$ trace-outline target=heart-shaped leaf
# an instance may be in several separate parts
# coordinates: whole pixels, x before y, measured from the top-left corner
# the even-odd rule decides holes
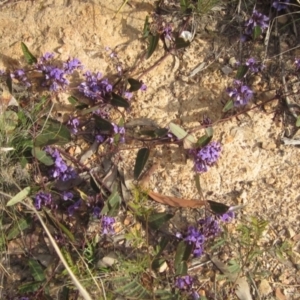
[[[113,125],[108,121],[104,119],[99,116],[96,115],[94,116],[96,124],[96,128],[101,132],[106,133],[111,133],[113,130]]]

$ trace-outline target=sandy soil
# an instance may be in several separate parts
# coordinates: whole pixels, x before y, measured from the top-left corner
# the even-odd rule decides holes
[[[124,66],[132,66],[140,53],[146,48],[146,43],[140,38],[145,17],[153,12],[152,1],[132,1],[132,6],[126,5],[120,14],[115,16],[116,9],[122,4],[122,0],[110,1],[101,1],[46,0],[42,1],[18,1],[0,6],[0,70],[23,64],[20,42],[24,42],[36,56],[52,50],[60,61],[73,56],[79,58],[88,69],[94,71],[98,70],[108,75],[116,71],[104,47],[117,48],[119,58]],[[269,242],[293,238],[300,230],[300,194],[299,190],[300,170],[298,159],[299,151],[297,147],[282,144],[281,139],[284,132],[284,123],[273,122],[274,113],[257,109],[232,120],[216,125],[214,139],[219,140],[223,146],[222,156],[217,165],[201,176],[201,184],[205,198],[225,203],[229,205],[248,204],[239,214],[259,216],[269,221],[271,225],[265,237]],[[203,31],[203,26],[210,25],[212,31],[217,24],[208,18],[206,24],[199,26],[192,44],[183,53],[181,58],[170,56],[160,65],[141,78],[148,86],[147,92],[139,92],[134,97],[128,120],[140,117],[146,117],[155,120],[160,126],[167,126],[170,121],[175,121],[187,129],[197,126],[205,113],[215,122],[221,115],[222,101],[226,101],[225,88],[231,84],[233,75],[225,75],[221,70],[233,55],[235,45],[224,39],[216,39]],[[168,145],[151,149],[150,165],[157,162],[161,165],[150,180],[152,189],[163,194],[186,198],[198,198],[194,182],[193,163],[186,156],[180,146]],[[128,180],[132,178],[136,151],[121,151],[122,161],[119,167],[123,169]],[[285,267],[276,271],[283,284],[296,284],[295,278],[300,275],[293,267]],[[140,72],[153,64],[163,53],[162,44],[151,58],[140,65]],[[192,70],[202,62],[212,63],[207,69],[193,77],[188,77]],[[264,78],[258,78],[255,84],[256,94],[256,101],[263,100],[259,93],[264,87]],[[282,290],[286,292],[287,299],[296,299],[290,294],[297,291],[284,286]],[[295,264],[300,264],[299,249],[295,249]],[[198,131],[195,136],[201,136],[204,132]],[[273,284],[271,296],[277,286]],[[213,53],[220,54],[216,59]],[[219,14],[225,13],[221,10]]]

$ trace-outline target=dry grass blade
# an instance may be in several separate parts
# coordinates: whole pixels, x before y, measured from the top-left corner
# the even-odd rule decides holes
[[[152,199],[160,203],[174,207],[193,208],[197,208],[205,206],[207,202],[206,201],[196,200],[190,200],[173,197],[169,196],[161,195],[161,194],[150,191],[149,190],[148,194]]]
[[[88,300],[92,300],[92,299],[86,290],[79,281],[68,265],[68,264],[65,259],[56,242],[52,236],[49,230],[41,217],[39,213],[32,204],[28,204],[24,202],[23,202],[29,209],[33,210],[33,211],[38,218],[46,233],[47,234],[50,241],[57,254],[72,280],[74,284],[77,288],[83,298],[83,299]]]

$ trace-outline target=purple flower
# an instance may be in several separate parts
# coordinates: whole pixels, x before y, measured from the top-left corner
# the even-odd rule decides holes
[[[240,80],[235,80],[234,83],[235,87],[231,87],[226,90],[228,94],[234,101],[234,105],[236,106],[240,106],[245,105],[250,101],[253,96],[253,92],[248,86],[244,85],[243,84]]]
[[[221,221],[222,221],[226,223],[227,223],[231,221],[235,218],[235,215],[233,211],[228,211],[228,212],[224,214],[219,217]]]
[[[164,27],[163,32],[164,37],[169,40],[173,39],[172,38],[172,27],[170,25],[166,25],[168,26]]]
[[[104,79],[102,78],[102,74],[100,72],[96,73],[92,73],[88,70],[84,75],[86,79],[86,81],[81,83],[78,88],[80,92],[81,92],[87,97],[96,100],[103,100],[103,98],[107,97],[112,91],[113,87],[112,86],[108,81],[108,79]]]
[[[49,147],[46,147],[45,150],[54,160],[54,165],[51,169],[51,176],[55,179],[59,179],[63,181],[68,181],[68,180],[76,178],[77,175],[75,171],[72,167],[66,165],[57,149],[53,149]]]
[[[186,237],[185,236],[184,241],[189,242],[187,243],[192,244],[194,245],[194,249],[193,254],[197,257],[202,255],[203,253],[203,246],[205,238],[203,234],[194,227],[192,226],[191,225],[188,229],[188,231]]]
[[[291,1],[289,0],[285,0],[277,1],[279,0],[274,0],[272,4],[272,8],[273,7],[278,11],[279,11],[283,10],[287,8],[287,4]]]
[[[0,70],[0,76],[2,76],[6,74],[6,71],[4,70]]]
[[[300,70],[300,59],[295,59],[296,70]]]
[[[129,100],[132,98],[133,94],[133,93],[126,91],[125,90],[124,97],[127,98]]]
[[[67,124],[70,125],[72,129],[71,129],[74,134],[76,134],[78,131],[78,127],[80,123],[79,122],[78,118],[72,118],[74,119],[70,119]]]
[[[201,230],[200,230],[204,237],[207,239],[211,237],[213,237],[219,234],[221,230],[221,229],[217,220],[213,217],[207,217],[207,218],[199,220],[199,225],[201,226]]]
[[[115,222],[115,218],[107,216],[103,216],[102,219],[102,234],[112,234],[114,233],[114,229],[113,226]]]
[[[50,193],[40,192],[36,194],[34,198],[35,202],[35,204],[34,204],[36,209],[39,210],[41,209],[43,205],[44,205],[48,206],[52,204],[52,195]]]
[[[48,61],[54,58],[54,53],[47,52],[40,58],[39,63],[42,64],[43,64]]]
[[[251,36],[254,28],[257,26],[259,26],[260,27],[262,32],[267,28],[268,28],[268,24],[269,18],[255,10],[254,9],[251,17],[247,22],[246,20],[245,27],[246,25],[245,32],[246,34]]]
[[[74,70],[79,69],[83,69],[83,66],[80,61],[76,58],[70,59],[70,58],[63,64],[64,70],[67,74],[72,74]]]
[[[100,207],[96,206],[93,208],[93,213],[92,213],[95,218],[99,218],[101,210]]]
[[[191,276],[187,275],[186,276],[178,277],[177,276],[175,286],[181,290],[190,290],[192,287],[193,282],[193,278]]]
[[[103,143],[103,142],[105,139],[105,137],[99,134],[95,136],[95,140],[99,143]]]
[[[19,82],[23,83],[26,87],[30,87],[31,85],[28,78],[27,77],[25,71],[23,69],[19,69],[17,70],[16,70],[12,73],[10,74],[11,78],[17,79]]]
[[[64,201],[70,200],[73,199],[74,196],[72,192],[66,191],[65,190],[62,194],[62,197]]]
[[[208,167],[211,166],[216,163],[220,156],[221,150],[221,146],[219,142],[211,142],[211,143],[199,149],[194,149],[190,150],[190,154],[193,156],[194,162],[195,171],[198,173],[203,173],[208,171]]]
[[[146,83],[145,85],[143,82],[140,88],[141,91],[146,91],[147,89]]]
[[[265,66],[259,63],[253,58],[249,58],[246,62],[245,64],[246,64],[251,72],[256,73],[262,71],[262,70]]]
[[[74,214],[75,210],[78,210],[81,205],[82,201],[81,199],[79,200],[72,205],[68,207],[68,212],[69,216],[72,216]]]

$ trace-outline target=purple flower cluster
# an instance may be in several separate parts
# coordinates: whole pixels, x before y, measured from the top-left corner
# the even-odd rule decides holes
[[[193,250],[194,256],[198,257],[202,255],[204,250],[203,246],[204,244],[205,238],[203,234],[196,228],[192,226],[191,226],[188,228],[187,235],[184,239],[184,241],[188,242],[189,244],[193,244],[194,246],[194,252]]]
[[[24,86],[29,87],[31,86],[31,83],[30,83],[28,78],[24,70],[23,69],[20,69],[16,70],[12,73],[10,74],[11,78],[17,79],[18,81],[24,85]]]
[[[181,290],[190,290],[192,287],[193,282],[193,278],[191,276],[187,275],[186,276],[178,277],[177,276],[175,286]]]
[[[287,4],[291,1],[289,0],[283,0],[277,1],[279,0],[274,0],[272,4],[272,7],[276,9],[278,11],[279,11],[283,10],[287,8]]]
[[[188,229],[183,240],[190,244],[192,244],[194,248],[193,253],[195,257],[201,256],[204,252],[204,247],[205,241],[218,235],[221,231],[220,222],[230,222],[235,217],[234,212],[230,211],[222,215],[216,217],[210,216],[204,219],[199,220],[197,227],[192,226],[188,227]],[[180,233],[176,234],[176,238],[182,238],[182,234]]]
[[[227,92],[230,97],[233,98],[234,102],[234,104],[236,107],[240,106],[245,105],[250,101],[253,96],[253,92],[248,86],[243,84],[242,81],[238,80],[235,80],[234,83],[234,87],[227,88]]]
[[[57,149],[53,149],[49,147],[46,147],[45,150],[54,160],[54,165],[51,169],[51,177],[64,181],[65,181],[76,178],[77,175],[75,171],[72,167],[66,165],[59,152]]]
[[[107,216],[102,216],[101,224],[102,226],[102,234],[106,235],[109,234],[114,234],[114,230],[113,226],[115,222],[115,218]]]
[[[36,209],[39,210],[41,209],[43,205],[47,206],[51,206],[52,202],[52,195],[49,193],[41,192],[41,191],[35,195],[34,200],[34,204]]]
[[[71,130],[73,134],[76,134],[78,131],[78,127],[80,123],[78,119],[79,118],[71,118],[68,122],[67,124],[71,127]]]
[[[246,35],[251,36],[255,27],[259,26],[262,32],[266,29],[267,29],[269,25],[268,24],[269,18],[261,13],[255,10],[254,9],[251,17],[245,24],[245,31]]]
[[[221,150],[221,146],[219,142],[211,142],[211,143],[199,149],[194,149],[190,150],[190,154],[192,155],[194,160],[194,164],[196,172],[201,173],[207,172],[209,167],[216,163],[220,156]]]
[[[117,124],[112,123],[113,127],[114,134],[119,135],[119,141],[122,143],[126,142],[125,141],[125,136],[124,138],[125,132],[125,127],[116,125]],[[114,139],[112,138],[110,138],[110,142],[113,143]]]
[[[246,61],[245,65],[246,64],[251,72],[256,73],[261,72],[264,68],[265,66],[263,64],[259,63],[254,59],[256,58],[250,58]]]
[[[41,57],[36,65],[36,69],[44,74],[45,78],[44,86],[48,86],[50,91],[55,92],[61,90],[65,90],[69,83],[65,76],[72,74],[73,71],[77,69],[82,69],[83,67],[80,61],[76,58],[72,59],[68,59],[68,61],[63,64],[63,68],[59,68],[55,66],[49,64],[49,61],[54,58],[54,53],[49,53],[47,52]]]
[[[103,78],[102,74],[100,72],[94,73],[87,71],[84,75],[86,79],[85,81],[80,84],[78,88],[80,92],[82,92],[85,96],[94,100],[102,100],[106,97],[111,93],[113,88],[112,84],[109,83],[108,79]]]
[[[195,300],[200,299],[200,297],[198,293],[192,289],[193,283],[193,279],[191,276],[187,275],[185,276],[177,277],[176,280],[175,285],[179,290],[187,292],[190,292],[190,298],[188,299],[192,299]]]

